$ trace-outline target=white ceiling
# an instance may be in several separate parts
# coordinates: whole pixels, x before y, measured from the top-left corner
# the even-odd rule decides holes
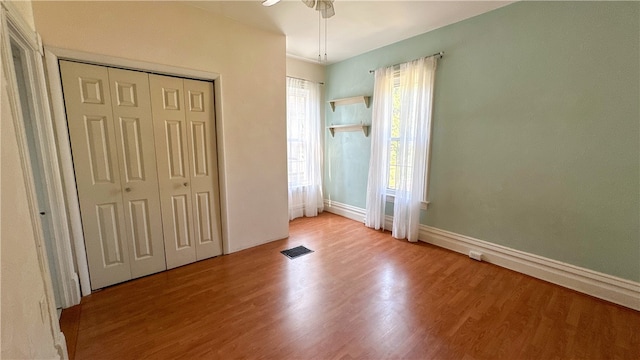
[[[509,4],[514,1],[392,1],[336,0],[334,4],[336,15],[328,20],[327,52],[328,56],[328,63],[334,63],[438,28],[484,13]],[[284,0],[270,7],[261,6],[262,0],[236,0],[234,1],[190,1],[189,4],[204,10],[217,13],[240,22],[266,30],[287,35],[287,55],[316,62],[318,58],[318,13],[304,5],[301,0]],[[324,40],[322,40],[322,53],[324,57]]]

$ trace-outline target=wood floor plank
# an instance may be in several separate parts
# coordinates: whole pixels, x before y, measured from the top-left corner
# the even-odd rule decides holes
[[[291,359],[375,359],[388,358],[453,359],[565,359],[637,358],[640,351],[640,313],[508,270],[430,245],[393,239],[389,233],[367,229],[362,224],[325,212],[318,217],[297,219],[291,222],[289,238],[110,287],[84,298],[80,306],[63,311],[63,318],[74,319],[64,329],[67,340],[75,339],[75,354],[70,350],[71,359],[208,359],[222,358]],[[279,251],[300,245],[313,249],[313,253],[291,260],[282,255]],[[67,335],[67,331],[76,332],[77,336]]]
[[[61,330],[65,336],[66,344],[68,353],[70,359],[74,359],[78,335],[78,331],[80,320],[81,309],[81,305],[77,305],[69,308],[64,309],[60,317],[60,326]]]

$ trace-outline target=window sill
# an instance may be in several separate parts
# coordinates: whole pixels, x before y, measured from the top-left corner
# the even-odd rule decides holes
[[[395,196],[392,194],[387,194],[386,197],[386,201],[390,203],[394,203],[395,199]],[[425,210],[429,207],[427,206],[431,203],[428,201],[421,201],[421,210]]]

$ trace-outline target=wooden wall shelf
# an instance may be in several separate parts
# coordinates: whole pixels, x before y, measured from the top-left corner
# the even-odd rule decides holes
[[[363,103],[368,108],[369,108],[370,102],[370,96],[356,96],[352,97],[337,99],[329,101],[332,111],[335,111],[335,107],[338,106],[354,104]]]
[[[330,132],[333,138],[335,136],[335,132],[348,131],[362,131],[366,137],[368,136],[368,132],[370,125],[356,124],[350,124],[346,125],[332,125],[326,128],[330,130]]]

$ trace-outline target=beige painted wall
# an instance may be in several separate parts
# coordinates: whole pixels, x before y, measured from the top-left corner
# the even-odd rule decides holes
[[[10,3],[13,8],[19,13],[25,22],[25,23],[29,25],[31,29],[35,29],[33,14],[31,1],[29,0],[6,1],[2,0],[1,2]]]
[[[286,75],[288,76],[300,78],[316,82],[325,82],[325,66],[313,62],[305,61],[290,57],[286,57]]]
[[[285,37],[246,26],[232,20],[175,2],[47,2],[33,2],[36,28],[41,35],[45,46],[49,46],[216,73],[220,74],[221,98],[216,99],[216,106],[222,106],[222,118],[217,120],[223,137],[222,152],[223,195],[226,199],[228,246],[227,251],[232,252],[288,236],[285,104]]]
[[[25,186],[25,175],[21,165],[19,149],[14,126],[14,117],[11,110],[6,85],[6,77],[3,70],[1,79],[0,122],[0,297],[0,319],[1,327],[0,358],[9,359],[60,358],[55,343],[51,322],[58,319],[52,305],[54,300],[45,289],[51,289],[49,281],[42,272],[47,270],[40,268],[32,220],[28,205],[27,190]],[[30,3],[26,2],[14,3],[14,7],[27,23],[33,26]]]

